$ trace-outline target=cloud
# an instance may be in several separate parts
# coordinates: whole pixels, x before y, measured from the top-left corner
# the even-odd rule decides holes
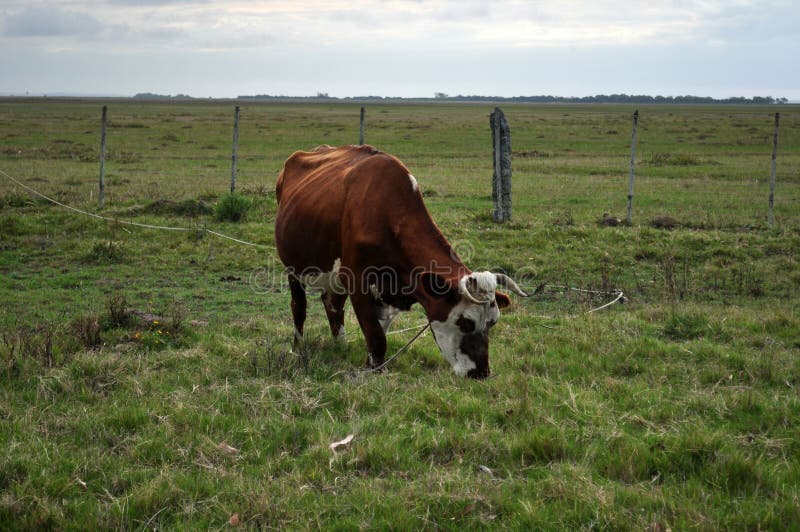
[[[86,40],[100,40],[120,51],[171,45],[189,51],[283,48],[288,54],[293,49],[365,46],[372,54],[401,48],[417,52],[435,50],[471,50],[491,48],[546,48],[561,47],[700,43],[719,47],[738,41],[784,38],[796,40],[790,21],[796,20],[797,8],[786,2],[767,2],[756,5],[746,1],[685,0],[655,1],[646,5],[632,2],[562,0],[558,2],[514,0],[384,0],[378,4],[370,0],[297,0],[293,2],[261,0],[235,0],[223,3],[204,0],[75,0],[51,6],[41,0],[8,0],[17,8],[5,17],[5,37],[59,37],[78,36]],[[781,13],[776,25],[772,14]]]
[[[3,33],[8,36],[15,37],[32,37],[73,36],[94,34],[102,30],[102,23],[94,17],[86,13],[54,7],[37,6],[33,5],[12,13],[5,18],[3,26]]]
[[[199,4],[207,4],[211,2],[211,0],[108,0],[108,5],[135,6],[133,7],[148,6],[167,6],[176,5]]]
[[[800,35],[795,28],[800,6],[790,0],[653,0],[645,4],[631,0],[536,0],[245,0],[0,0],[0,67],[5,81],[28,68],[32,79],[46,75],[71,57],[73,67],[49,78],[51,90],[65,90],[67,85],[108,83],[110,93],[175,92],[223,95],[258,93],[404,94],[461,93],[528,94],[546,92],[570,95],[616,92],[686,93],[726,86],[743,88],[753,79],[772,79],[777,87],[800,86],[795,69],[786,68],[785,52],[800,47]],[[92,76],[96,64],[118,69],[113,76]],[[38,61],[18,61],[24,55]],[[636,76],[624,77],[631,70]]]

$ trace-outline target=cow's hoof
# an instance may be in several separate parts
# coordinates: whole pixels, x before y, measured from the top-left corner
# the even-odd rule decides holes
[[[374,357],[370,354],[368,354],[367,359],[365,363],[365,369],[376,372],[380,372],[383,371],[383,364],[384,364],[383,360],[379,360]]]

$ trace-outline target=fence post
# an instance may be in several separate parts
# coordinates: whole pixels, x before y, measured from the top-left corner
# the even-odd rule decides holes
[[[774,215],[773,211],[774,203],[774,198],[776,175],[776,161],[779,126],[779,114],[777,111],[775,114],[774,128],[772,160],[770,185],[769,200],[768,227],[772,229],[774,222]]]
[[[235,110],[233,136],[231,180],[231,184],[230,189],[231,193],[235,193],[237,170],[238,146],[238,140],[239,118],[240,107],[236,105]]]
[[[104,184],[105,164],[106,141],[107,121],[107,106],[104,105],[102,109],[101,128],[101,139],[100,162],[99,191],[99,207],[103,209],[104,205],[105,183]]]
[[[494,159],[493,164],[492,196],[494,204],[493,216],[494,222],[504,222],[511,219],[511,206],[512,202],[511,191],[511,142],[509,125],[501,109],[497,107],[490,115],[490,125],[492,130],[493,150]]]
[[[360,113],[360,122],[359,145],[363,145],[364,143],[364,132],[365,112],[365,108],[361,106]]]
[[[638,110],[634,111],[633,118],[632,140],[631,151],[630,169],[627,202],[627,224],[632,225],[632,205],[634,185],[635,161],[636,139],[638,120],[639,115]]]

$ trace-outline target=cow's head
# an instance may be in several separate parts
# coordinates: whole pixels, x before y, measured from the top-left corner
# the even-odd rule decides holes
[[[429,299],[426,308],[436,343],[456,374],[481,379],[489,376],[489,330],[499,319],[501,309],[507,307],[510,303],[508,296],[495,290],[499,285],[523,297],[527,296],[512,279],[503,274],[497,274],[486,271],[464,275],[455,287],[436,274],[424,274],[421,281]]]

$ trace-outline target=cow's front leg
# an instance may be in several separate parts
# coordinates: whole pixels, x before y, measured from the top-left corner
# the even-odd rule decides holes
[[[351,301],[358,321],[365,338],[367,350],[367,355],[366,366],[369,368],[376,368],[382,365],[384,361],[386,352],[386,338],[384,330],[379,320],[380,317],[373,297],[369,294],[351,294]]]

